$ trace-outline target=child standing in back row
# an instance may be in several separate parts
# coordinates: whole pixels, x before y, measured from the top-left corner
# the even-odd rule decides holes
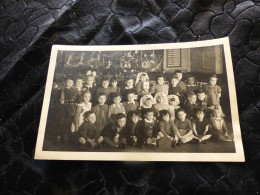
[[[205,90],[207,97],[208,104],[209,106],[214,105],[220,105],[220,103],[221,91],[222,91],[220,86],[217,85],[217,78],[215,74],[210,76],[209,84],[205,85]]]

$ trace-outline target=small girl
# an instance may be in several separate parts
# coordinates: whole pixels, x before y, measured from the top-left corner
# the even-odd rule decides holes
[[[173,122],[175,119],[175,110],[179,109],[180,108],[179,103],[180,105],[179,97],[176,95],[168,95],[169,109],[168,109],[170,113],[170,117]]]
[[[196,137],[193,133],[191,122],[190,120],[186,118],[186,114],[185,110],[180,108],[176,111],[177,117],[174,122],[176,127],[177,127],[178,131],[176,133],[180,141],[180,143],[185,143],[189,142],[194,139],[200,141],[200,138]]]
[[[83,88],[83,79],[81,78],[77,78],[75,84],[75,89],[76,89],[78,93],[77,97],[78,95],[77,99],[78,104],[79,103],[83,100],[81,100]]]
[[[84,119],[83,115],[86,111],[90,111],[92,106],[92,103],[90,101],[91,97],[91,93],[88,91],[84,91],[82,95],[82,102],[77,105],[77,107],[74,118],[71,128],[71,132],[77,132],[79,127],[84,121]]]
[[[98,88],[96,92],[96,96],[98,97],[101,93],[106,95],[106,98],[108,98],[108,97],[111,92],[111,88],[109,86],[109,79],[107,77],[103,77],[105,78],[102,78],[101,85],[102,86]]]
[[[210,76],[209,84],[205,85],[205,91],[207,96],[208,104],[208,105],[212,106],[210,105],[218,105],[220,104],[221,90],[222,92],[221,87],[216,84],[217,82],[217,78],[215,74],[214,74]]]
[[[205,114],[203,110],[201,109],[197,109],[196,114],[196,118],[193,120],[192,125],[194,135],[200,138],[202,142],[206,144],[206,140],[210,138],[212,135],[208,133],[210,125],[209,120],[205,118]]]
[[[165,84],[165,81],[163,75],[161,75],[157,77],[157,84],[152,87],[151,92],[153,94],[157,94],[155,93],[161,92],[166,93],[164,94],[168,95],[169,89],[169,85]]]
[[[120,113],[126,114],[126,113],[123,103],[121,103],[121,99],[122,99],[120,94],[118,93],[113,93],[112,95],[113,105],[112,103],[109,107],[108,115],[108,119],[112,122],[113,122],[113,115]]]
[[[124,108],[125,106],[126,113],[127,115],[129,111],[137,111],[138,107],[139,109],[139,104],[136,100],[137,98],[135,94],[135,91],[130,91],[130,89],[127,93],[127,101],[123,102]]]
[[[193,75],[189,75],[187,79],[187,83],[186,88],[187,91],[186,92],[187,94],[192,93],[197,93],[199,89],[199,87],[196,82],[195,77]]]
[[[96,123],[98,131],[102,131],[104,127],[108,124],[108,109],[109,109],[107,104],[105,104],[106,102],[106,95],[101,93],[98,97],[98,104],[94,106],[92,110],[95,114],[97,118],[98,119]]]
[[[129,145],[135,146],[137,142],[137,133],[136,128],[139,121],[139,115],[137,111],[129,111],[128,115],[127,115],[126,132],[126,140]]]
[[[154,106],[154,108],[156,112],[156,113],[157,118],[160,114],[159,112],[162,110],[168,110],[169,108],[167,96],[166,94],[162,92],[158,92],[158,94],[157,92],[154,98],[155,99],[157,103]]]
[[[144,95],[149,94],[149,78],[147,74],[148,73],[142,72],[140,73],[138,73],[136,81],[136,91],[137,95],[141,96]]]
[[[170,114],[168,110],[161,110],[160,113],[159,122],[158,126],[159,126],[158,132],[159,131],[160,140],[158,142],[158,147],[161,148],[174,147],[176,146],[176,142],[178,139],[176,132],[178,131],[173,121],[171,120],[170,119]]]
[[[220,107],[218,106],[219,105],[215,106],[211,113],[210,122],[212,134],[213,140],[219,141],[232,141],[231,137],[228,134],[228,130],[225,121],[221,116],[222,115],[222,111]]]

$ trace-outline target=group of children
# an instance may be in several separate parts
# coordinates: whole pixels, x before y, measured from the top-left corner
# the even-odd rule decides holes
[[[197,84],[194,76],[190,75],[187,79],[187,83],[182,81],[182,71],[175,71],[168,85],[163,75],[157,76],[157,83],[151,87],[147,73],[138,73],[136,80],[130,77],[124,79],[124,86],[121,88],[117,86],[118,82],[116,77],[109,78],[104,76],[101,81],[101,86],[95,86],[95,75],[88,74],[85,80],[78,78],[74,81],[67,77],[65,85],[62,89],[58,89],[58,86],[54,86],[52,99],[53,99],[52,109],[59,107],[60,116],[60,123],[57,129],[57,138],[58,142],[62,141],[69,142],[84,149],[99,147],[103,147],[124,148],[129,145],[137,147],[160,148],[170,148],[180,144],[189,142],[200,143],[207,143],[208,138],[214,141],[231,141],[220,104],[221,92],[221,87],[217,85],[217,79],[216,75],[211,75],[209,79],[209,83],[202,86]]]

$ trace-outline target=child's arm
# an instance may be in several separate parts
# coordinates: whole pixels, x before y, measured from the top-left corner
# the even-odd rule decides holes
[[[194,135],[198,136],[196,128],[196,124],[194,123],[192,123],[192,127]]]
[[[165,131],[164,125],[160,122],[159,123],[158,127],[159,125],[158,129],[160,133],[161,132],[164,136],[168,137],[169,136]]]
[[[82,107],[81,106],[77,106],[77,107],[74,117],[75,131],[77,132],[79,128],[79,122],[80,114],[82,111]]]
[[[209,123],[205,128],[204,133],[203,131],[203,136],[206,135],[209,129],[209,125],[210,127]]]
[[[224,132],[224,135],[227,136],[228,136],[228,131],[224,118],[223,120],[223,124],[222,128]]]

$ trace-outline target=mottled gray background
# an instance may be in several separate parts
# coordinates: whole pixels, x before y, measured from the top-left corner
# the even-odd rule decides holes
[[[255,194],[259,194],[260,164],[260,105],[258,101],[260,96],[260,0],[226,0],[95,0],[78,0],[74,1],[66,0],[0,0],[0,116],[1,120],[0,139],[0,194],[124,194]],[[187,163],[179,162],[160,163],[86,162],[64,161],[37,161],[33,160],[34,151],[47,73],[50,51],[52,44],[96,45],[111,44],[134,44],[176,42],[192,41],[219,38],[219,37],[230,36],[231,47],[238,99],[243,141],[247,163]]]

